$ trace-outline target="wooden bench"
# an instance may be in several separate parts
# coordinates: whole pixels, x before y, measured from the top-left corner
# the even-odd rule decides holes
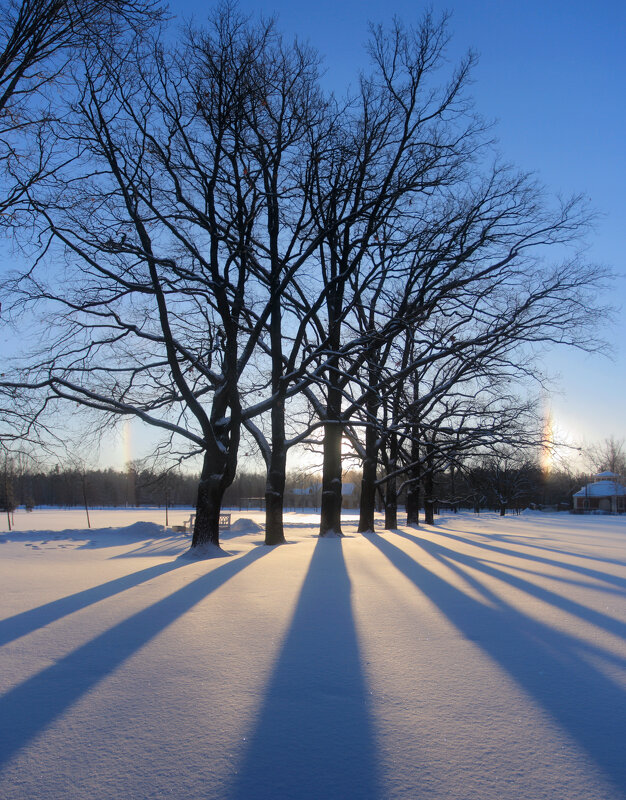
[[[186,532],[192,535],[195,521],[195,514],[191,514],[187,522],[183,525],[172,526],[172,530],[178,532]],[[231,525],[231,513],[223,513],[219,515],[219,530],[229,530]]]

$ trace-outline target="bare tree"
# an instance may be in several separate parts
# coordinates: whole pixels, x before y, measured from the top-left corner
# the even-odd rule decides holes
[[[235,478],[243,429],[253,434],[266,462],[267,543],[284,542],[282,517],[287,448],[323,430],[322,535],[341,532],[342,439],[348,434],[366,462],[367,525],[373,524],[372,493],[382,464],[391,525],[400,479],[413,483],[434,471],[495,410],[483,398],[471,408],[470,384],[483,390],[501,370],[530,373],[526,351],[551,342],[588,346],[587,326],[598,314],[589,299],[603,272],[575,258],[546,267],[545,248],[570,244],[586,225],[586,212],[577,199],[551,209],[532,180],[498,164],[488,169],[483,127],[472,114],[464,93],[473,57],[469,56],[441,83],[447,36],[446,20],[427,14],[416,28],[372,29],[372,71],[361,79],[357,95],[341,105],[318,89],[316,56],[304,47],[283,44],[271,21],[252,24],[227,5],[214,13],[206,30],[190,30],[178,49],[167,49],[159,39],[129,37],[83,54],[70,115],[55,122],[54,132],[71,164],[61,162],[24,190],[35,225],[33,268],[6,284],[15,311],[36,309],[49,321],[44,348],[0,379],[0,389],[15,403],[25,392],[41,422],[51,409],[69,404],[97,412],[104,425],[129,414],[163,433],[162,450],[177,460],[201,459],[193,549],[219,544],[219,514],[225,491]],[[299,412],[289,424],[287,406]]]
[[[371,75],[361,77],[359,92],[344,114],[345,126],[330,163],[319,184],[316,201],[320,223],[328,231],[318,254],[326,299],[324,315],[317,315],[326,351],[333,354],[318,373],[324,397],[319,409],[324,423],[323,479],[320,535],[341,532],[341,440],[348,417],[343,409],[344,393],[356,369],[353,363],[346,369],[353,348],[346,347],[346,324],[353,308],[366,303],[368,293],[377,291],[384,263],[375,257],[376,245],[395,231],[405,241],[404,215],[415,198],[424,198],[444,185],[462,169],[469,152],[475,148],[476,121],[467,113],[463,90],[473,57],[465,59],[442,86],[435,81],[447,39],[445,18],[438,21],[428,13],[415,29],[407,29],[397,22],[389,33],[373,27],[369,49],[372,61]],[[356,357],[363,361],[362,347]]]
[[[487,496],[487,502],[492,504],[499,510],[500,516],[505,516],[507,508],[519,510],[521,504],[529,502],[530,498],[536,495],[540,471],[537,465],[522,451],[505,450],[501,453],[483,461],[480,468],[480,480]]]
[[[13,460],[9,453],[4,449],[0,454],[2,459],[1,463],[0,484],[0,510],[6,512],[8,531],[12,530],[13,513],[16,507],[16,503],[14,489],[14,465]]]
[[[369,510],[359,525],[363,531],[372,526],[372,477],[384,442],[390,475],[397,474],[401,403],[397,392],[430,364],[452,363],[444,382],[430,390],[440,397],[473,368],[484,373],[486,361],[508,354],[507,363],[523,375],[528,365],[519,345],[534,348],[556,342],[589,347],[585,331],[596,317],[587,300],[602,280],[603,271],[571,254],[561,263],[546,266],[546,249],[575,243],[590,219],[579,197],[550,208],[534,180],[497,163],[485,169],[487,154],[482,127],[472,115],[464,93],[472,60],[470,55],[443,86],[435,81],[446,43],[446,22],[426,15],[418,28],[374,29],[370,49],[374,61],[371,75],[363,79],[342,137],[345,144],[336,148],[331,168],[321,176],[316,202],[321,224],[328,230],[318,255],[326,302],[316,321],[326,353],[315,374],[320,396],[314,406],[324,427],[322,510],[320,534],[340,533],[342,436],[350,425],[365,428],[364,475],[369,483],[361,495]],[[388,479],[390,509],[394,478]],[[343,213],[347,206],[354,211],[348,218]]]
[[[187,443],[179,457],[202,457],[193,548],[219,543],[219,513],[225,489],[234,480],[242,425],[265,413],[271,414],[271,446],[265,446],[268,465],[268,530],[270,543],[283,542],[282,519],[285,461],[284,401],[296,389],[306,325],[288,334],[294,343],[288,352],[282,335],[287,292],[295,274],[319,244],[302,233],[312,215],[307,186],[311,182],[323,108],[315,88],[316,58],[299,47],[285,48],[270,24],[250,25],[227,6],[215,14],[208,32],[192,32],[182,52],[166,54],[160,44],[130,46],[123,60],[85,63],[86,80],[72,119],[62,131],[77,153],[70,172],[57,172],[32,201],[51,247],[61,245],[70,268],[67,284],[45,286],[31,273],[14,286],[22,304],[46,300],[54,307],[58,336],[46,349],[53,354],[32,363],[27,377],[4,384],[7,391],[22,388],[43,393],[44,398],[68,401],[114,416],[129,414],[167,433],[174,453],[176,439]],[[270,381],[261,376],[269,363]]]
[[[614,436],[610,436],[601,442],[590,446],[584,449],[584,456],[586,461],[595,472],[609,471],[615,474],[622,476],[626,476],[626,447],[624,439],[618,439]]]
[[[117,36],[129,28],[136,34],[164,16],[156,0],[28,0],[4,0],[0,6],[0,169],[3,187],[0,196],[0,220],[4,225],[11,224],[13,212],[33,184],[55,166],[47,124],[59,112],[58,101],[69,86],[68,68],[81,50],[111,45]]]

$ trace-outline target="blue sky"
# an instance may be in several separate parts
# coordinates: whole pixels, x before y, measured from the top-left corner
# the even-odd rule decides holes
[[[561,350],[548,357],[547,368],[561,376],[551,397],[555,425],[559,432],[592,441],[612,435],[626,437],[626,310],[626,290],[624,248],[626,165],[626,93],[624,83],[626,72],[626,4],[621,0],[543,0],[458,0],[430,3],[435,12],[450,11],[450,59],[455,60],[471,48],[480,55],[471,92],[481,115],[497,123],[495,131],[503,158],[524,170],[533,172],[554,194],[584,193],[601,216],[594,235],[589,239],[588,259],[612,266],[618,275],[609,299],[620,308],[615,325],[606,325],[601,332],[618,349],[614,360]],[[318,0],[314,4],[278,0],[256,3],[244,0],[239,5],[245,13],[277,14],[281,31],[309,41],[324,57],[326,81],[340,93],[366,63],[363,44],[367,38],[368,21],[388,23],[395,14],[406,23],[417,20],[425,6],[408,0],[359,2],[355,0]],[[173,5],[174,12],[183,16],[193,14],[199,22],[211,6],[190,0]]]

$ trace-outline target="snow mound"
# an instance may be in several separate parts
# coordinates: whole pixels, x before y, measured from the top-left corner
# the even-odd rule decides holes
[[[248,518],[241,518],[232,523],[229,530],[234,533],[255,533],[260,532],[264,529],[259,524]]]
[[[118,532],[143,538],[154,538],[161,537],[164,535],[172,535],[168,532],[164,531],[164,526],[153,522],[139,521],[128,526],[116,529]]]
[[[218,546],[210,543],[199,545],[200,546],[191,547],[179,556],[179,559],[186,560],[201,560],[230,557],[230,554]]]

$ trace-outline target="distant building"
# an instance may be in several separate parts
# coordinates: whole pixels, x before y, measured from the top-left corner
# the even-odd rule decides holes
[[[626,513],[626,487],[621,483],[619,475],[609,471],[596,474],[594,481],[583,487],[573,495],[573,513]]]

